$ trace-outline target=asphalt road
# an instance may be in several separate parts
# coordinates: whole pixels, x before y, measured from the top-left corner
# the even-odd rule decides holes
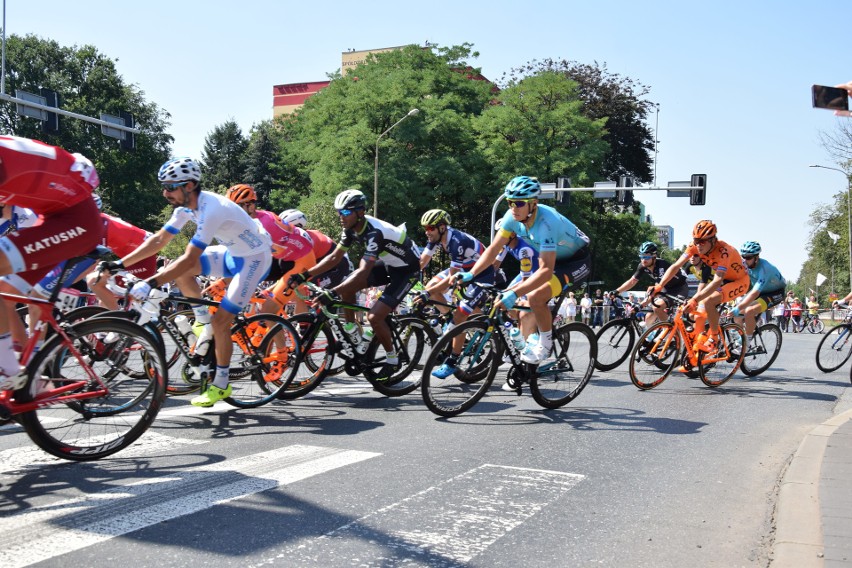
[[[36,450],[17,426],[0,427],[0,566],[83,566],[113,568],[123,563],[135,566],[672,566],[767,566],[773,537],[772,518],[780,476],[803,436],[815,425],[852,405],[848,365],[827,376],[816,369],[813,356],[820,336],[785,334],[782,353],[770,372],[751,380],[739,374],[720,389],[709,389],[698,380],[674,375],[654,391],[640,392],[630,382],[625,368],[598,374],[575,402],[559,411],[541,410],[527,393],[521,397],[499,390],[499,377],[491,391],[472,411],[452,419],[439,419],[427,410],[417,393],[391,400],[377,394],[362,378],[332,378],[306,399],[239,411],[221,404],[211,409],[193,409],[185,398],[170,400],[153,427],[135,445],[110,459],[84,464],[57,461]]]

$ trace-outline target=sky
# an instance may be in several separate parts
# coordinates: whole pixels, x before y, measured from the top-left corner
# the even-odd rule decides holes
[[[688,200],[650,191],[637,193],[655,224],[673,226],[675,246],[688,242],[695,221],[711,218],[718,226],[718,237],[738,247],[747,239],[761,242],[764,257],[777,266],[788,280],[796,280],[807,257],[809,212],[848,187],[843,173],[807,167],[814,163],[837,168],[819,142],[820,132],[833,132],[841,119],[826,110],[811,109],[811,84],[834,85],[850,81],[848,10],[791,0],[715,1],[711,2],[610,0],[606,2],[564,0],[413,2],[404,0],[363,2],[243,0],[240,4],[215,0],[117,2],[113,0],[45,1],[4,0],[7,34],[34,34],[67,46],[93,45],[114,61],[125,82],[137,85],[149,100],[170,113],[174,155],[200,156],[205,138],[216,126],[235,119],[246,135],[254,124],[272,117],[272,87],[277,84],[322,80],[340,67],[342,52],[429,42],[443,46],[471,43],[480,56],[472,61],[491,80],[533,60],[556,59],[598,64],[650,87],[648,99],[660,105],[649,121],[659,140],[656,167],[657,185],[690,179],[690,173],[707,173],[707,206],[690,206]],[[821,272],[830,277],[831,266]]]

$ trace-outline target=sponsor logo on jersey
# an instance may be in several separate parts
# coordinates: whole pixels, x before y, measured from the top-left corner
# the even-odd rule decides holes
[[[59,191],[67,195],[72,196],[78,195],[74,189],[69,188],[65,186],[60,183],[54,182],[48,183],[48,188]]]
[[[73,239],[87,232],[86,230],[79,226],[78,227],[49,236],[24,246],[23,250],[25,254],[32,254],[50,247]]]

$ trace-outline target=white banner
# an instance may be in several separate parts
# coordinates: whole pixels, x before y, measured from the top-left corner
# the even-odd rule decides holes
[[[818,273],[816,279],[816,283],[817,287],[821,286],[827,279],[827,277],[826,276],[821,274],[822,273]]]
[[[828,235],[832,240],[835,245],[836,243],[840,237],[839,235],[834,233],[830,231],[827,231]]]

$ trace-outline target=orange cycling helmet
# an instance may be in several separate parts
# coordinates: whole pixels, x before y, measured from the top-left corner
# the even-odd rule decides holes
[[[703,240],[712,238],[716,236],[717,229],[715,224],[709,220],[701,220],[694,227],[692,235],[694,239],[698,239]]]
[[[255,191],[251,186],[244,184],[238,184],[228,188],[226,196],[232,201],[238,204],[245,203],[251,201],[257,201],[257,197]]]

